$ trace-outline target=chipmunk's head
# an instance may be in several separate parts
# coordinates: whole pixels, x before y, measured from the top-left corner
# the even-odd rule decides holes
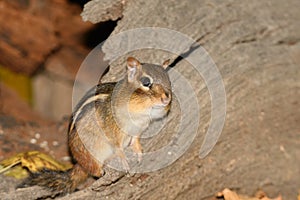
[[[129,112],[139,115],[150,115],[151,119],[156,119],[161,118],[166,115],[169,110],[172,97],[171,90],[171,83],[166,69],[169,63],[169,60],[165,61],[162,65],[147,64],[143,64],[133,57],[129,57],[127,60],[127,85],[133,88],[130,99],[129,104]]]

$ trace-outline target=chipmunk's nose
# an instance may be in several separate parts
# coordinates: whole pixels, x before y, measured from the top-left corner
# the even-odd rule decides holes
[[[164,92],[161,97],[161,101],[165,106],[169,104],[171,100],[171,96],[170,92],[166,91],[168,92]]]

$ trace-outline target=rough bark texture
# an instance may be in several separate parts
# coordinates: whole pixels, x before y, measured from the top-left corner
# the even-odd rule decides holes
[[[183,60],[177,63],[175,67],[179,72],[189,79],[195,89],[201,109],[201,117],[197,136],[187,152],[173,164],[158,171],[145,174],[137,174],[133,176],[121,176],[110,183],[101,178],[92,186],[86,189],[59,199],[93,199],[97,198],[116,199],[208,199],[216,193],[226,187],[234,189],[245,194],[252,195],[257,189],[261,188],[271,196],[282,194],[284,199],[296,199],[297,192],[300,187],[300,148],[300,122],[299,102],[300,96],[300,43],[299,10],[300,4],[299,0],[291,0],[284,2],[279,0],[269,1],[252,0],[246,3],[237,0],[219,1],[193,0],[179,1],[175,0],[163,1],[155,0],[153,1],[126,1],[122,17],[112,35],[133,28],[149,26],[169,28],[184,33],[191,37],[205,48],[218,67],[224,82],[227,101],[227,113],[225,126],[219,141],[211,153],[204,159],[199,159],[198,154],[206,130],[210,122],[210,97],[203,81],[195,78],[192,71],[186,70],[189,64]],[[160,136],[149,142],[157,148],[167,144],[165,138],[171,135],[176,125],[179,114],[176,104],[172,109],[171,115],[175,117],[164,130],[164,136]],[[167,57],[165,53],[157,51],[148,53],[142,52],[136,52],[137,57],[146,62],[149,57],[155,62],[161,62],[162,58]],[[106,79],[114,80],[119,77],[124,68],[114,62],[111,67]],[[93,21],[102,21],[103,17],[85,11],[85,19],[93,19]],[[95,1],[99,4],[95,5],[95,10],[102,8],[101,1]],[[26,190],[18,190],[16,195],[22,194],[26,196]],[[121,58],[119,64],[125,59]]]
[[[126,1],[122,0],[95,0],[96,1],[91,1],[85,4],[84,9],[81,15],[83,20],[85,21],[89,21],[93,23],[97,23],[110,20],[116,20],[121,17],[122,17],[123,7]]]

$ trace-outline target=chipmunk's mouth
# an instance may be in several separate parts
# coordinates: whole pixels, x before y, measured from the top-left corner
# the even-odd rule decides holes
[[[153,109],[163,109],[169,105],[156,105],[151,108]]]
[[[152,109],[157,109],[168,110],[170,108],[170,104],[171,102],[170,101],[166,102],[161,101],[161,102],[153,106],[152,105]]]

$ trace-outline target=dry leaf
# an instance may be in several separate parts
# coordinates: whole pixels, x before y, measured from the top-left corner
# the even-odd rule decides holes
[[[4,173],[5,175],[12,176],[16,178],[23,178],[27,176],[28,174],[25,168],[27,168],[30,172],[34,172],[38,171],[42,169],[48,169],[55,170],[64,171],[72,167],[71,166],[70,164],[63,164],[57,161],[50,156],[37,151],[29,151],[31,152],[20,153],[16,155],[4,160],[0,162],[0,173]]]
[[[280,194],[277,198],[273,199],[268,198],[264,192],[262,191],[260,191],[256,193],[256,197],[250,197],[239,195],[236,192],[232,191],[231,190],[226,188],[221,192],[219,192],[216,196],[219,198],[224,198],[224,200],[282,200],[282,198]],[[299,198],[298,200],[300,200]]]

